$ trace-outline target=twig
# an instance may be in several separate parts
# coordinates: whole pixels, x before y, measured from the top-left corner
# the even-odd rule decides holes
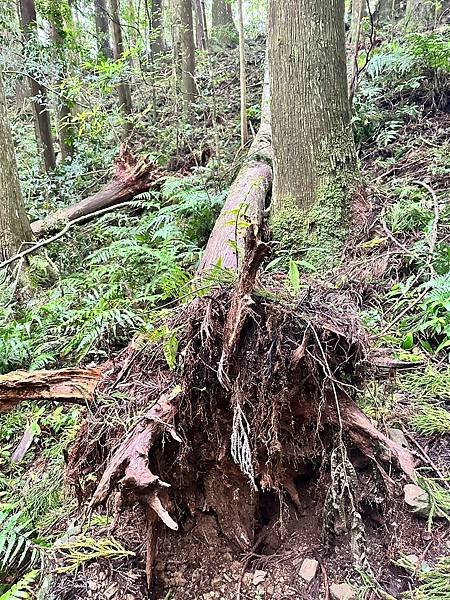
[[[324,596],[323,600],[330,600],[329,580],[327,572],[323,561],[321,557],[317,551],[313,549],[313,553],[315,557],[319,564],[321,571],[323,580],[324,590]]]
[[[407,430],[403,426],[402,428],[403,432],[408,440],[411,441],[418,451],[422,459],[430,465],[437,475],[442,481],[446,488],[450,490],[450,484],[442,472],[429,455],[423,448]]]
[[[400,321],[402,317],[421,302],[428,292],[428,288],[426,288],[419,296],[393,319],[376,337],[380,337],[386,334],[392,327],[394,325]]]

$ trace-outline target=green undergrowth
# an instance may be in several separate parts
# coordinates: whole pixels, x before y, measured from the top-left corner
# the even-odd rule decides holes
[[[410,34],[404,40],[386,41],[373,50],[363,78],[354,102],[354,116],[353,121],[357,140],[364,148],[369,145],[381,148],[387,147],[400,138],[402,129],[406,124],[419,118],[427,108],[437,106],[445,102],[450,72],[450,41],[448,28],[438,33],[420,33]],[[364,66],[366,58],[364,52],[359,55],[360,67]]]
[[[32,286],[32,294],[28,301],[20,302],[11,297],[11,288],[3,288],[0,315],[0,373],[23,367],[36,369],[63,364],[73,364],[88,359],[104,359],[115,348],[127,342],[134,332],[151,327],[151,313],[166,302],[189,292],[189,281],[224,198],[224,192],[217,193],[206,181],[209,173],[200,171],[197,175],[186,178],[168,178],[161,193],[147,193],[138,198],[126,213],[111,213],[88,226],[73,232],[71,238],[56,242],[47,248],[48,257],[59,272],[58,280],[46,285],[51,276],[46,259],[33,259],[27,276]]]

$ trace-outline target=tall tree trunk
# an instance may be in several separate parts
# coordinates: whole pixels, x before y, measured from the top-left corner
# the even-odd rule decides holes
[[[203,0],[194,0],[195,16],[195,32],[196,30],[195,40],[197,49],[202,50],[207,50],[207,34],[206,21],[204,9],[204,4]]]
[[[153,60],[165,51],[165,45],[163,37],[163,4],[162,0],[145,0],[145,6],[150,32],[150,47],[152,54],[152,58]]]
[[[352,0],[351,9],[351,18],[350,27],[349,40],[353,45],[359,41],[361,29],[362,19],[367,9],[366,4],[367,0]]]
[[[404,21],[404,28],[408,31],[423,31],[433,29],[437,23],[437,2],[434,0],[408,0],[406,7]]]
[[[183,101],[183,109],[186,115],[190,114],[192,106],[197,94],[197,89],[195,79],[195,50],[193,26],[192,0],[179,0],[178,8],[179,10],[179,35],[181,55],[181,81]]]
[[[22,243],[32,239],[32,234],[29,222],[23,204],[21,194],[13,141],[8,119],[5,93],[3,85],[2,74],[0,69],[0,145],[1,149],[0,156],[0,261],[4,261],[14,255]]]
[[[232,15],[230,0],[212,0],[212,35],[221,43],[232,46],[235,46],[238,38],[238,34]]]
[[[269,16],[269,52],[271,83],[271,104],[274,159],[274,186],[271,210],[271,222],[274,235],[287,248],[297,253],[307,247],[307,259],[322,266],[330,264],[343,246],[348,230],[350,205],[349,196],[355,184],[356,162],[348,99],[343,11],[344,0],[331,0],[319,3],[314,0],[299,0],[295,5],[288,0],[271,0]]]
[[[358,58],[362,27],[362,22],[366,5],[366,0],[353,0],[352,9],[351,38],[352,51],[351,56],[351,70],[349,80],[349,101],[351,107],[358,82]]]
[[[113,57],[113,53],[110,41],[109,22],[109,18],[107,9],[106,0],[94,0],[95,22],[97,36],[98,52],[101,55],[105,58],[112,59]]]
[[[64,160],[73,155],[73,143],[72,145],[73,129],[71,124],[72,120],[72,114],[70,104],[64,92],[63,86],[59,86],[60,95],[57,100],[58,104],[57,113],[57,127],[59,143],[60,147],[61,157]],[[64,52],[64,41],[60,33],[54,23],[51,23],[51,35],[56,53],[60,55],[63,66],[62,71],[59,76],[59,85],[63,82],[66,75],[66,66]]]
[[[33,99],[33,106],[35,121],[35,127],[37,135],[38,145],[42,147],[45,170],[50,170],[55,168],[56,162],[51,126],[50,114],[48,110],[47,95],[45,87],[38,83],[35,79],[29,78],[31,95]],[[25,40],[26,41],[30,40],[33,31],[36,27],[36,13],[34,0],[20,0],[20,8],[21,22]]]
[[[241,140],[242,147],[248,142],[248,124],[246,108],[247,98],[246,72],[245,53],[245,48],[243,12],[243,4],[242,0],[238,0],[238,12],[239,34],[239,44],[240,66],[240,102]]]
[[[120,60],[124,52],[124,48],[120,18],[120,11],[119,0],[110,0],[111,16],[113,27],[113,57],[115,61]],[[132,104],[130,86],[126,81],[121,81],[118,86],[119,106],[125,117],[125,132],[129,134],[129,124],[127,120],[127,117],[132,114]]]

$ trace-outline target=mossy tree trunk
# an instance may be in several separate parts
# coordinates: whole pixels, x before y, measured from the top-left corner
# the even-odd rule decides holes
[[[269,15],[269,58],[271,82],[271,104],[274,159],[274,185],[271,209],[271,223],[274,236],[295,254],[306,248],[307,259],[321,266],[330,265],[341,250],[348,233],[351,196],[356,177],[356,157],[348,98],[345,50],[344,14],[344,0],[336,0],[318,3],[313,0],[300,0],[295,4],[286,0],[271,0]]]
[[[234,46],[237,44],[238,36],[238,32],[233,19],[230,0],[212,0],[212,11],[211,15],[212,19],[212,34],[219,43],[227,45]]]
[[[113,57],[116,62],[122,59],[124,51],[124,47],[120,15],[120,7],[119,0],[110,0],[111,15],[113,31]],[[118,85],[119,106],[125,118],[125,134],[129,133],[130,127],[127,117],[132,114],[132,103],[130,87],[127,81],[122,76],[122,80]]]
[[[29,78],[30,88],[30,93],[33,100],[33,105],[36,135],[38,144],[42,148],[45,170],[47,171],[55,168],[56,162],[51,125],[50,113],[48,109],[47,94],[46,88],[34,78]],[[21,23],[24,36],[26,43],[30,40],[36,28],[36,12],[34,0],[20,0],[20,9]]]
[[[3,85],[2,74],[0,69],[0,145],[1,149],[0,156],[0,261],[4,261],[14,255],[22,243],[32,240],[32,234],[29,222],[23,205],[20,188],[13,141],[8,119],[5,93]]]
[[[183,100],[183,109],[186,116],[190,115],[193,103],[197,94],[197,88],[195,80],[195,47],[194,38],[193,19],[192,0],[179,0],[178,5],[179,38],[181,54],[181,85]]]
[[[106,4],[106,0],[94,0],[94,4],[95,22],[97,38],[98,53],[105,58],[112,59],[113,55],[110,39],[109,26],[109,18]]]

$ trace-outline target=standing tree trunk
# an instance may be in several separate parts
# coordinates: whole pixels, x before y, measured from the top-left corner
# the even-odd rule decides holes
[[[55,168],[56,162],[51,126],[50,114],[48,110],[46,88],[33,78],[29,78],[31,95],[33,99],[33,104],[35,123],[38,145],[42,147],[45,170],[47,171]],[[30,41],[33,30],[36,28],[36,13],[34,0],[20,0],[20,9],[21,21],[24,37],[26,42]]]
[[[241,139],[242,146],[245,146],[248,140],[248,124],[246,108],[247,98],[246,72],[245,55],[245,48],[243,12],[243,0],[238,0],[239,45],[240,65],[240,101]]]
[[[64,160],[73,155],[73,145],[72,141],[73,137],[72,116],[71,106],[64,89],[63,83],[67,73],[67,69],[64,52],[64,39],[56,23],[50,23],[50,30],[55,52],[59,55],[63,66],[58,78],[59,88],[60,95],[57,100],[58,104],[57,113],[57,127],[59,143],[60,147],[61,157]]]
[[[197,89],[195,79],[195,50],[193,26],[192,0],[179,0],[178,6],[179,12],[178,20],[179,24],[179,38],[181,54],[181,82],[183,101],[183,108],[185,115],[189,115],[197,94]]]
[[[195,32],[196,30],[195,40],[197,49],[202,50],[207,50],[207,31],[205,14],[204,9],[204,4],[203,0],[194,0],[195,16]]]
[[[230,0],[212,0],[212,35],[216,38],[219,43],[232,46],[235,46],[238,38],[238,34],[232,15]]]
[[[119,0],[110,0],[111,13],[111,17],[113,25],[113,57],[116,62],[121,59],[124,51],[124,47],[120,19],[120,11]],[[118,86],[119,106],[125,117],[125,132],[129,134],[129,124],[127,120],[127,117],[132,114],[132,105],[131,94],[129,84],[125,81],[121,81]]]
[[[406,7],[404,21],[404,28],[408,31],[422,31],[434,29],[437,23],[438,9],[436,0],[408,0]]]
[[[95,19],[95,23],[97,36],[98,52],[103,58],[112,59],[113,57],[113,53],[110,42],[109,23],[109,19],[106,4],[106,0],[94,0]]]
[[[2,74],[0,69],[0,145],[1,149],[0,156],[0,262],[6,260],[16,253],[22,243],[32,239],[32,234],[29,222],[23,205],[20,188],[13,141],[8,119],[5,93],[3,85]]]
[[[359,41],[361,29],[362,20],[367,8],[366,5],[367,0],[352,0],[351,9],[351,20],[350,25],[349,40],[353,45]]]
[[[150,31],[150,48],[153,60],[165,51],[165,46],[163,36],[163,25],[162,21],[163,11],[162,0],[151,0],[149,5],[149,0],[145,0],[145,7],[148,20],[148,24]]]
[[[306,249],[308,260],[321,266],[330,265],[339,253],[346,239],[349,224],[350,194],[355,185],[356,155],[350,120],[350,111],[348,99],[343,11],[344,0],[332,0],[318,3],[313,0],[299,0],[295,5],[287,0],[271,0],[269,16],[269,52],[271,83],[271,104],[274,159],[274,186],[271,210],[271,222],[274,235],[287,248],[296,252]]]

